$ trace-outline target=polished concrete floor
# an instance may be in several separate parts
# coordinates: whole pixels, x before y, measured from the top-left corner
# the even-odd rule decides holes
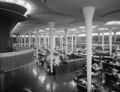
[[[35,64],[30,64],[32,65],[26,66],[24,67],[15,71],[14,72],[14,76],[13,85],[11,85],[11,87],[5,92],[23,92],[24,89],[29,89],[33,92],[77,92],[76,84],[75,84],[73,80],[75,77],[75,72],[63,73],[64,74],[52,75],[48,75],[45,70],[44,67],[40,67]]]
[[[35,63],[28,65],[16,70],[13,72],[12,73],[12,77],[8,76],[8,78],[11,78],[11,80],[9,84],[13,84],[4,92],[84,92],[82,91],[81,90],[81,89],[78,91],[77,86],[73,80],[76,76],[76,71],[68,72],[60,74],[55,75],[51,75],[47,74],[45,69],[46,68],[42,67],[39,66]],[[105,91],[103,92],[113,92],[109,90],[109,88],[105,88]],[[8,81],[6,80],[5,84],[8,84]],[[99,79],[100,84],[101,83],[101,79]],[[28,90],[29,88],[29,91],[25,91],[23,90]],[[79,71],[81,71],[80,69]]]

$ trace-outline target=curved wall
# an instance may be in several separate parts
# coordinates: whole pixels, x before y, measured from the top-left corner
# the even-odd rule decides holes
[[[28,49],[26,50],[18,51],[14,52],[2,53],[0,53],[0,92],[2,92],[2,91],[10,88],[13,84],[13,79],[15,82],[14,77],[14,73],[16,73],[15,71],[19,70],[17,69],[22,69],[26,68],[29,69],[29,65],[34,64],[35,64],[34,60],[35,58],[33,54],[34,54],[34,49]],[[16,81],[18,81],[17,79]]]
[[[0,69],[2,72],[6,72],[14,70],[25,65],[33,62],[34,60],[34,55],[33,57],[34,50],[33,49],[29,49],[29,50],[20,51],[16,52],[12,52],[4,53],[0,54]]]

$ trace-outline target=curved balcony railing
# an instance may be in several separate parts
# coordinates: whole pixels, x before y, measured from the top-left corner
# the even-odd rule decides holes
[[[29,64],[33,62],[34,60],[34,55],[33,57],[34,52],[34,49],[26,49],[28,50],[24,50],[15,52],[1,53],[0,54],[0,72],[6,72],[14,70]]]

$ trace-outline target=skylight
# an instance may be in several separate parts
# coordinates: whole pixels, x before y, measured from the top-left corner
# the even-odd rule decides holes
[[[105,24],[106,25],[120,25],[120,21],[110,21]]]
[[[105,32],[104,35],[110,35],[110,33],[109,32]],[[113,31],[112,34],[113,35],[114,35]]]
[[[50,28],[45,28],[45,30],[50,30]]]
[[[39,32],[44,32],[44,30],[42,29],[40,29]]]
[[[77,36],[86,36],[86,34],[80,34]]]
[[[116,35],[120,35],[120,32],[116,32]]]
[[[85,29],[87,27],[83,26],[78,27],[81,29]],[[92,28],[96,28],[98,26],[94,25],[93,24]]]
[[[108,30],[108,28],[98,28],[98,30]]]
[[[93,33],[92,36],[98,36],[98,33]]]
[[[76,31],[78,29],[76,28],[70,28],[72,29],[68,29],[68,31]]]

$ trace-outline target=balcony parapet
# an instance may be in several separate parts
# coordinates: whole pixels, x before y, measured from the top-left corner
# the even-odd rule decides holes
[[[25,65],[29,65],[29,64],[33,63],[34,59],[35,58],[33,54],[34,54],[34,49],[26,49],[28,50],[24,50],[15,52],[1,53],[0,54],[0,72],[2,73],[15,70],[25,66]]]

